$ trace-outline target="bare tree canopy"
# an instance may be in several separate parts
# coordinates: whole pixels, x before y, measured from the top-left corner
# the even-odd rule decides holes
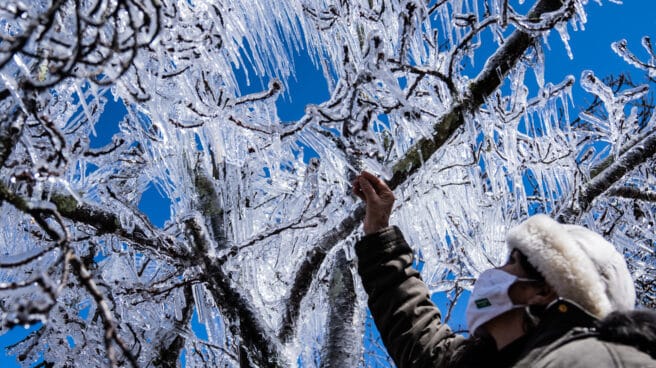
[[[351,177],[364,169],[383,175],[398,198],[392,221],[402,228],[423,262],[422,275],[432,291],[449,291],[455,301],[481,271],[505,259],[506,229],[537,212],[599,231],[625,255],[639,291],[638,305],[656,309],[656,207],[656,115],[653,102],[656,56],[648,36],[637,46],[618,39],[612,49],[645,78],[640,82],[621,74],[606,79],[589,71],[557,81],[545,81],[545,37],[556,31],[567,45],[571,31],[586,24],[588,0],[538,0],[534,2],[499,0],[3,0],[0,13],[0,334],[19,326],[39,326],[26,338],[8,349],[24,365],[71,367],[83,360],[87,366],[186,367],[361,366],[369,353],[363,342],[366,298],[354,269],[352,248],[365,210],[349,192]],[[276,105],[294,71],[294,52],[306,48],[328,83],[330,99],[308,107],[297,121],[281,121]],[[144,191],[154,186],[168,203],[159,209],[169,219],[160,227],[139,209]],[[108,117],[110,104],[123,110],[111,142],[98,148],[92,139]],[[269,86],[255,93],[243,93],[238,78],[244,71],[271,78]],[[572,87],[579,83],[590,95],[591,105],[572,107]]]

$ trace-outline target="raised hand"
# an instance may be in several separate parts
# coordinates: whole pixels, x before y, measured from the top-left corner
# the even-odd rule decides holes
[[[353,182],[353,193],[360,198],[366,203],[366,211],[364,223],[364,233],[368,235],[389,226],[389,220],[395,199],[394,194],[384,181],[369,172],[363,171]]]

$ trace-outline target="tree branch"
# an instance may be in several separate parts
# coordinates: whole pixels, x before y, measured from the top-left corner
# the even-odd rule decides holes
[[[340,249],[337,253],[330,281],[328,296],[329,307],[328,312],[326,341],[322,349],[321,367],[335,367],[339,366],[350,367],[358,366],[358,362],[361,354],[360,342],[363,324],[356,320],[357,304],[353,275],[344,251]]]
[[[13,192],[0,181],[0,205],[4,201],[9,203],[19,210],[31,216],[47,234],[52,239],[59,242],[68,238],[67,230],[61,217],[57,210],[50,207],[49,203],[43,203],[43,205],[25,199]],[[46,219],[48,217],[54,218],[61,228],[61,233],[54,229]]]
[[[77,276],[80,282],[94,299],[103,322],[103,326],[105,330],[104,339],[107,357],[112,367],[117,367],[118,363],[114,354],[114,349],[111,343],[116,343],[130,363],[131,367],[138,368],[137,358],[131,352],[123,340],[118,336],[117,327],[106,300],[82,262],[77,256],[72,256],[70,262],[74,272]]]
[[[209,228],[211,232],[212,239],[216,242],[218,249],[225,249],[228,245],[227,237],[225,233],[224,212],[221,206],[221,198],[214,186],[214,182],[210,176],[203,167],[195,164],[195,168],[190,173],[194,178],[194,185],[198,198],[197,205],[205,220],[206,224]]]
[[[564,223],[575,223],[582,213],[588,210],[594,200],[619,181],[625,174],[656,154],[656,131],[649,133],[616,159],[613,158],[610,164],[605,161],[598,165],[604,167],[602,170],[594,169],[590,171],[597,173],[582,188],[577,198],[573,198],[570,204],[557,215],[558,220]]]
[[[197,259],[204,263],[198,265],[204,269],[203,275],[208,275],[206,285],[224,316],[238,319],[240,336],[247,350],[248,356],[257,366],[275,367],[281,365],[284,360],[276,340],[258,317],[254,306],[240,293],[233,286],[231,281],[217,262],[206,254],[205,250],[209,248],[211,242],[206,230],[197,220],[193,218],[184,222],[190,233],[190,237],[193,241]]]
[[[505,42],[486,62],[481,73],[480,73],[469,86],[471,107],[477,107],[481,105],[488,96],[500,86],[502,81],[516,64],[527,49],[535,40],[535,36],[517,29]],[[527,18],[537,22],[542,15],[559,9],[563,5],[563,0],[540,0],[528,13]]]
[[[100,236],[106,234],[113,234],[125,239],[136,246],[166,256],[171,260],[178,262],[185,259],[189,259],[189,255],[179,250],[184,248],[176,247],[173,239],[167,236],[157,234],[154,226],[146,222],[143,227],[136,223],[132,230],[128,230],[121,225],[121,220],[117,214],[106,210],[88,203],[80,202],[72,196],[56,193],[51,196],[51,200],[56,206],[59,213],[64,217],[72,221],[88,225],[97,230],[96,236]],[[146,221],[146,219],[140,219]]]
[[[625,186],[611,189],[606,193],[610,196],[613,196],[650,202],[656,202],[656,192],[653,191],[643,190],[633,187],[628,187]]]

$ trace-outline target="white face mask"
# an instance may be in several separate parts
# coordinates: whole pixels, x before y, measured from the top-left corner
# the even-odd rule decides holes
[[[524,305],[517,305],[513,303],[508,294],[510,288],[516,281],[536,281],[531,279],[520,278],[499,269],[490,269],[481,273],[475,284],[466,309],[466,318],[470,333],[473,334],[482,325],[500,315],[512,309],[524,307]]]

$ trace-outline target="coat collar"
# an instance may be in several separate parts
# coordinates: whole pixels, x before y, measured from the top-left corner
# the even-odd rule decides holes
[[[597,320],[595,317],[588,313],[581,307],[570,301],[562,298],[556,300],[548,306],[539,310],[533,309],[527,311],[528,316],[527,321],[533,320],[538,322],[524,335],[500,350],[492,349],[489,354],[493,354],[493,359],[489,359],[491,363],[490,367],[507,367],[514,366],[516,362],[521,360],[532,351],[548,345],[563,337],[574,329],[591,330]],[[489,346],[494,347],[494,341],[488,336]]]
[[[526,334],[526,338],[520,358],[524,356],[533,349],[550,344],[570,331],[575,328],[593,329],[598,320],[597,318],[575,303],[567,299],[559,298],[553,302],[545,309],[537,312],[533,310],[528,312],[537,316],[538,324]]]

